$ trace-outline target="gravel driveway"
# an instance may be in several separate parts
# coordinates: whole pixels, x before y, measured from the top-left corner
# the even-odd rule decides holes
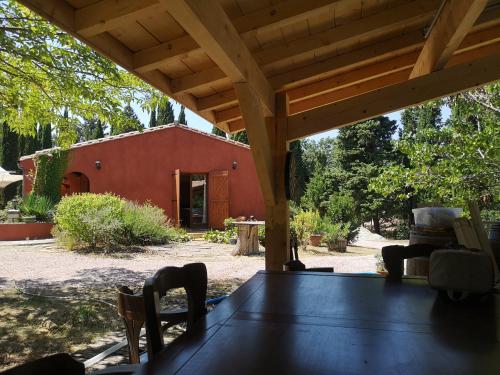
[[[67,284],[73,286],[100,285],[109,287],[122,283],[128,284],[143,280],[161,267],[169,265],[178,266],[192,262],[204,262],[207,266],[209,280],[224,280],[235,279],[246,280],[259,270],[264,269],[264,252],[254,256],[231,256],[232,245],[213,244],[202,241],[192,241],[185,243],[139,249],[134,252],[105,255],[99,254],[85,254],[63,250],[53,243],[46,243],[31,245],[0,244],[0,288],[10,286],[14,282],[33,287],[46,284]],[[320,251],[306,252],[301,255],[301,260],[308,266],[333,266],[336,272],[375,272],[375,254],[377,250],[350,247],[346,255],[330,255]]]

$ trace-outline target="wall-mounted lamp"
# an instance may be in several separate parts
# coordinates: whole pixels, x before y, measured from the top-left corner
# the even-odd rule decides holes
[[[95,163],[96,169],[99,170],[100,170],[102,166],[101,165],[101,161],[97,160]]]
[[[232,163],[232,169],[235,170],[236,170],[236,169],[238,165],[237,161],[234,160]]]

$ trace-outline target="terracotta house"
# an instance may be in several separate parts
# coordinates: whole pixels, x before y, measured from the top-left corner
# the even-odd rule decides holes
[[[141,202],[150,201],[163,209],[168,216],[181,226],[190,227],[222,228],[224,219],[228,217],[248,216],[252,215],[259,219],[264,219],[265,207],[258,181],[256,171],[249,146],[244,144],[203,132],[181,125],[165,125],[138,132],[133,132],[75,144],[70,148],[68,167],[60,190],[64,195],[82,192],[104,193],[111,192],[129,200]],[[32,188],[31,174],[34,168],[33,155],[21,158],[20,163],[24,173],[24,194],[30,192]],[[38,153],[50,153],[49,149]]]

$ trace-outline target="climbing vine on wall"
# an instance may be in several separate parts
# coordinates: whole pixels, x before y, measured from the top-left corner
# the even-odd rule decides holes
[[[33,193],[39,195],[45,196],[55,203],[60,200],[60,193],[61,185],[68,162],[68,150],[59,150],[53,152],[50,154],[41,154],[36,156],[34,161],[36,169],[33,186]]]

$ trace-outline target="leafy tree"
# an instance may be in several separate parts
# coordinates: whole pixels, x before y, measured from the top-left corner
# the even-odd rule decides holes
[[[123,110],[124,116],[124,123],[120,124],[118,127],[112,126],[111,130],[111,134],[114,135],[140,130],[144,129],[144,127],[139,120],[135,112],[132,107],[128,103]]]
[[[222,137],[225,138],[226,138],[226,133],[222,130],[218,128],[215,126],[212,127],[212,131],[211,133]]]
[[[172,104],[170,102],[167,97],[163,97],[160,101],[158,105],[157,122],[158,125],[165,125],[174,123],[174,112]]]
[[[297,195],[291,198],[298,204],[299,203],[303,194],[305,189],[306,173],[303,160],[303,153],[301,141],[297,140],[290,143],[289,148],[295,159],[296,167],[295,175],[296,181],[295,180]]]
[[[248,138],[246,130],[244,130],[237,133],[231,134],[229,138],[235,141],[247,144],[249,144]]]
[[[149,128],[155,127],[158,125],[157,120],[157,113],[156,106],[152,108],[150,115]]]
[[[58,130],[54,133],[61,137],[57,143],[61,146],[67,146],[75,141],[77,134],[75,130],[80,118],[89,118],[95,116],[114,124],[123,124],[123,114],[120,110],[122,103],[137,100],[148,102],[159,94],[154,89],[114,64],[71,36],[65,33],[15,1],[11,0],[0,0],[0,106],[2,110],[0,121],[6,121],[11,128],[24,135],[33,134],[32,128],[35,123],[52,123]],[[69,117],[64,119],[64,108],[70,108]]]
[[[420,128],[416,138],[410,140],[403,138],[398,142],[398,147],[408,160],[407,164],[388,166],[372,184],[374,190],[387,195],[394,195],[402,200],[408,198],[404,187],[409,187],[427,202],[435,202],[447,205],[465,207],[468,200],[478,200],[483,207],[495,210],[498,217],[499,196],[500,158],[498,143],[500,116],[500,85],[494,84],[478,90],[474,90],[448,98],[446,102],[451,111],[450,119],[438,127],[433,126]]]
[[[305,176],[305,182],[307,183],[317,169],[321,169],[323,170],[328,166],[332,166],[333,164],[334,149],[335,139],[330,137],[323,138],[318,141],[310,140],[301,140],[302,158]]]
[[[40,145],[38,136],[37,131],[37,127],[35,124],[33,127],[33,131],[31,134],[21,135],[19,138],[19,145],[18,147],[19,153],[18,157],[34,154],[38,150],[40,149]]]
[[[185,114],[185,108],[182,104],[181,106],[180,111],[178,118],[178,123],[182,125],[187,125],[187,122]]]

